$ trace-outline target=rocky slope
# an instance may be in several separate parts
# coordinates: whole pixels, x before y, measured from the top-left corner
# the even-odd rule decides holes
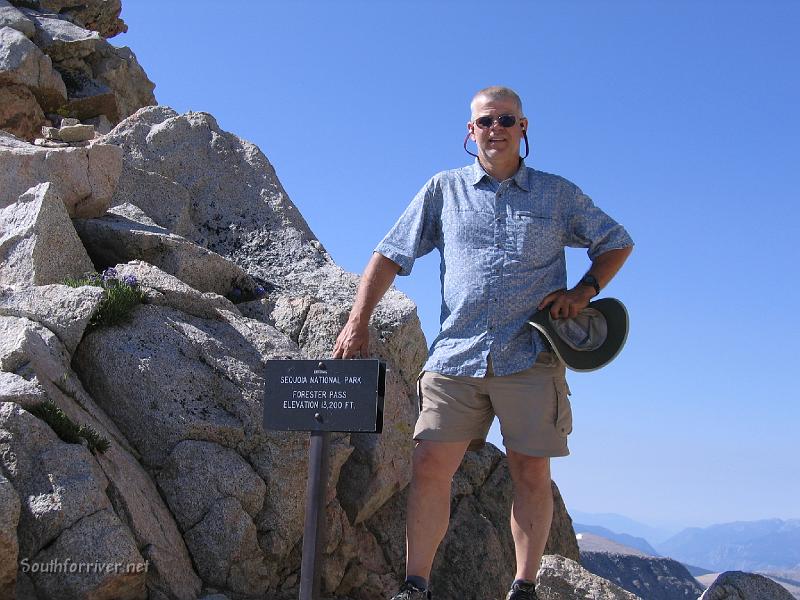
[[[220,590],[236,598],[296,595],[308,435],[264,431],[261,422],[264,360],[273,357],[327,357],[353,297],[358,278],[342,271],[331,260],[286,195],[267,160],[257,148],[219,129],[209,114],[178,115],[166,107],[143,108],[81,151],[115,154],[100,193],[70,217],[69,198],[74,196],[63,175],[74,148],[50,149],[43,163],[36,147],[9,136],[0,137],[0,161],[17,165],[32,187],[0,208],[3,289],[0,305],[2,327],[0,441],[3,490],[15,492],[20,506],[10,502],[1,522],[12,543],[5,559],[21,565],[16,577],[17,594],[30,597],[189,598]],[[426,352],[413,303],[393,290],[377,309],[371,328],[375,353],[389,363],[383,435],[340,435],[334,439],[324,589],[340,597],[365,598],[388,594],[402,571],[404,490],[408,481],[415,378]],[[460,577],[448,577],[454,594],[477,588],[489,595],[512,575],[513,554],[506,519],[511,486],[505,458],[493,447],[467,457],[453,487],[454,524],[443,547],[437,573],[456,570]],[[134,277],[146,298],[125,323],[111,327],[88,326],[103,297],[100,288],[61,286],[66,278],[116,266],[116,280]],[[112,443],[103,455],[63,441],[45,423],[28,412],[45,399],[53,400],[76,423],[89,424]],[[115,562],[149,566],[145,572],[68,577],[21,567],[53,560],[100,561],[112,556]],[[571,523],[554,486],[557,508],[550,551],[578,558]],[[82,180],[91,180],[91,161],[82,160],[83,170]],[[481,555],[463,549],[481,547]]]
[[[0,0],[0,128],[22,139],[31,140],[40,136],[42,126],[59,125],[63,117],[77,118],[86,123],[92,123],[105,131],[143,106],[155,104],[154,88],[129,48],[112,46],[106,39],[128,29],[119,18],[121,7],[120,0],[85,0],[79,3],[62,0]]]
[[[208,113],[179,114],[155,103],[149,82],[128,51],[113,48],[104,38],[122,30],[118,2],[91,1],[78,7],[56,1],[10,3],[0,0],[0,93],[25,100],[0,106],[0,349],[0,598],[196,598],[213,593],[235,598],[297,597],[308,435],[265,431],[261,422],[264,362],[271,358],[327,357],[351,304],[358,278],[337,268],[287,196],[266,157],[253,145],[220,129]],[[413,303],[393,289],[376,310],[370,329],[374,353],[388,363],[384,434],[338,435],[333,438],[323,587],[326,597],[360,599],[386,596],[402,574],[404,511],[416,401],[414,381],[427,352]],[[435,583],[445,594],[499,596],[513,574],[513,552],[507,520],[511,483],[504,455],[491,446],[466,457],[453,485],[453,522],[436,564]],[[105,285],[130,285],[143,296],[124,322],[111,326],[96,325],[96,317],[108,304],[108,292],[95,285],[63,285],[69,279],[112,268]],[[109,134],[88,140],[29,143],[41,125],[66,116],[117,124]],[[579,558],[571,522],[554,484],[556,507],[548,552]],[[64,421],[45,420],[40,411],[46,400],[56,404],[66,422],[89,427],[110,444],[106,452],[70,436]],[[95,565],[84,573],[63,566]],[[585,582],[594,577],[575,567]]]
[[[118,0],[86,0],[79,4],[56,0],[0,2],[0,599],[284,599],[297,598],[308,434],[265,431],[261,421],[266,359],[328,357],[352,301],[359,279],[337,267],[284,191],[270,163],[257,147],[221,129],[207,113],[180,114],[155,102],[152,85],[129,49],[114,47],[105,39],[125,30]],[[413,302],[392,289],[375,311],[370,327],[372,349],[388,365],[383,434],[333,435],[322,584],[324,597],[354,600],[389,596],[403,573],[405,507],[416,405],[414,381],[427,352]],[[451,527],[437,557],[432,580],[439,597],[501,597],[513,575],[513,547],[508,523],[511,485],[506,458],[495,447],[467,455],[453,482]],[[554,483],[554,520],[538,581],[542,600],[637,597],[581,567],[572,523]],[[126,318],[113,326],[99,322],[123,291],[134,300]]]

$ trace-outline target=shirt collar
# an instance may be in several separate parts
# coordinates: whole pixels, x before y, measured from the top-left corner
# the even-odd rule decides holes
[[[527,169],[524,162],[521,158],[519,167],[513,178],[514,181],[518,187],[527,192],[530,191]],[[470,182],[473,186],[478,184],[484,177],[491,177],[484,169],[477,158],[471,166]]]

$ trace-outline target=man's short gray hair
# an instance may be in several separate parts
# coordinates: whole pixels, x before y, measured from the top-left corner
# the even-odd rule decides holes
[[[509,99],[515,102],[519,110],[520,116],[523,116],[522,102],[518,94],[510,88],[503,86],[492,86],[479,90],[473,97],[470,104],[471,114],[474,119],[475,115],[475,106],[478,100],[482,98],[490,100]]]

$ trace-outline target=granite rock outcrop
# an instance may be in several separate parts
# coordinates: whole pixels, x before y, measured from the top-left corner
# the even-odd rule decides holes
[[[76,118],[86,122],[104,119],[112,126],[143,106],[157,104],[153,92],[154,86],[129,48],[112,46],[106,39],[128,29],[120,18],[121,0],[89,0],[79,3],[62,0],[0,0],[0,123],[0,128],[19,138],[31,141],[38,136],[42,127],[58,125],[62,117]]]
[[[60,0],[0,1],[0,94],[16,100],[0,104],[0,441],[0,597],[189,599],[201,597],[290,598],[298,596],[308,435],[267,430],[262,423],[265,360],[328,357],[354,297],[359,278],[337,267],[286,193],[267,157],[254,145],[220,128],[212,115],[154,106],[153,87],[129,50],[112,47],[105,38],[125,30],[117,0],[87,0],[78,5]],[[415,380],[427,353],[414,303],[392,288],[378,306],[369,327],[372,354],[388,363],[383,434],[333,434],[322,581],[324,597],[357,600],[388,596],[403,576],[405,506],[417,402]],[[501,596],[512,574],[513,550],[508,521],[511,482],[504,454],[491,446],[467,455],[452,485],[453,522],[435,564],[434,585],[452,596]],[[99,326],[93,318],[114,299],[99,277],[73,282],[88,272],[106,273],[103,279],[137,288],[144,300],[115,325]],[[548,551],[578,560],[578,549],[565,505],[553,483],[555,510]],[[86,574],[44,568],[68,562],[123,565]],[[67,422],[108,442],[107,450],[69,438]],[[70,119],[102,119],[114,128],[89,140],[89,129]],[[42,132],[54,147],[28,143],[42,126],[64,126]],[[44,417],[40,407],[49,400],[62,417]]]

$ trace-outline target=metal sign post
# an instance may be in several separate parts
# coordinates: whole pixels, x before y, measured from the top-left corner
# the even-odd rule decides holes
[[[325,522],[325,498],[329,474],[329,449],[330,433],[326,431],[311,431],[309,457],[309,470],[306,491],[306,501],[299,598],[303,600],[314,600],[320,596],[321,550],[324,544]]]
[[[309,459],[299,596],[300,600],[318,600],[320,591],[321,553],[324,545],[325,519],[325,498],[328,484],[330,432],[369,432],[378,433],[382,432],[386,366],[378,360],[350,360],[333,359],[324,361],[302,360],[269,360],[266,367],[266,386],[263,417],[265,429],[285,431],[310,431]]]

